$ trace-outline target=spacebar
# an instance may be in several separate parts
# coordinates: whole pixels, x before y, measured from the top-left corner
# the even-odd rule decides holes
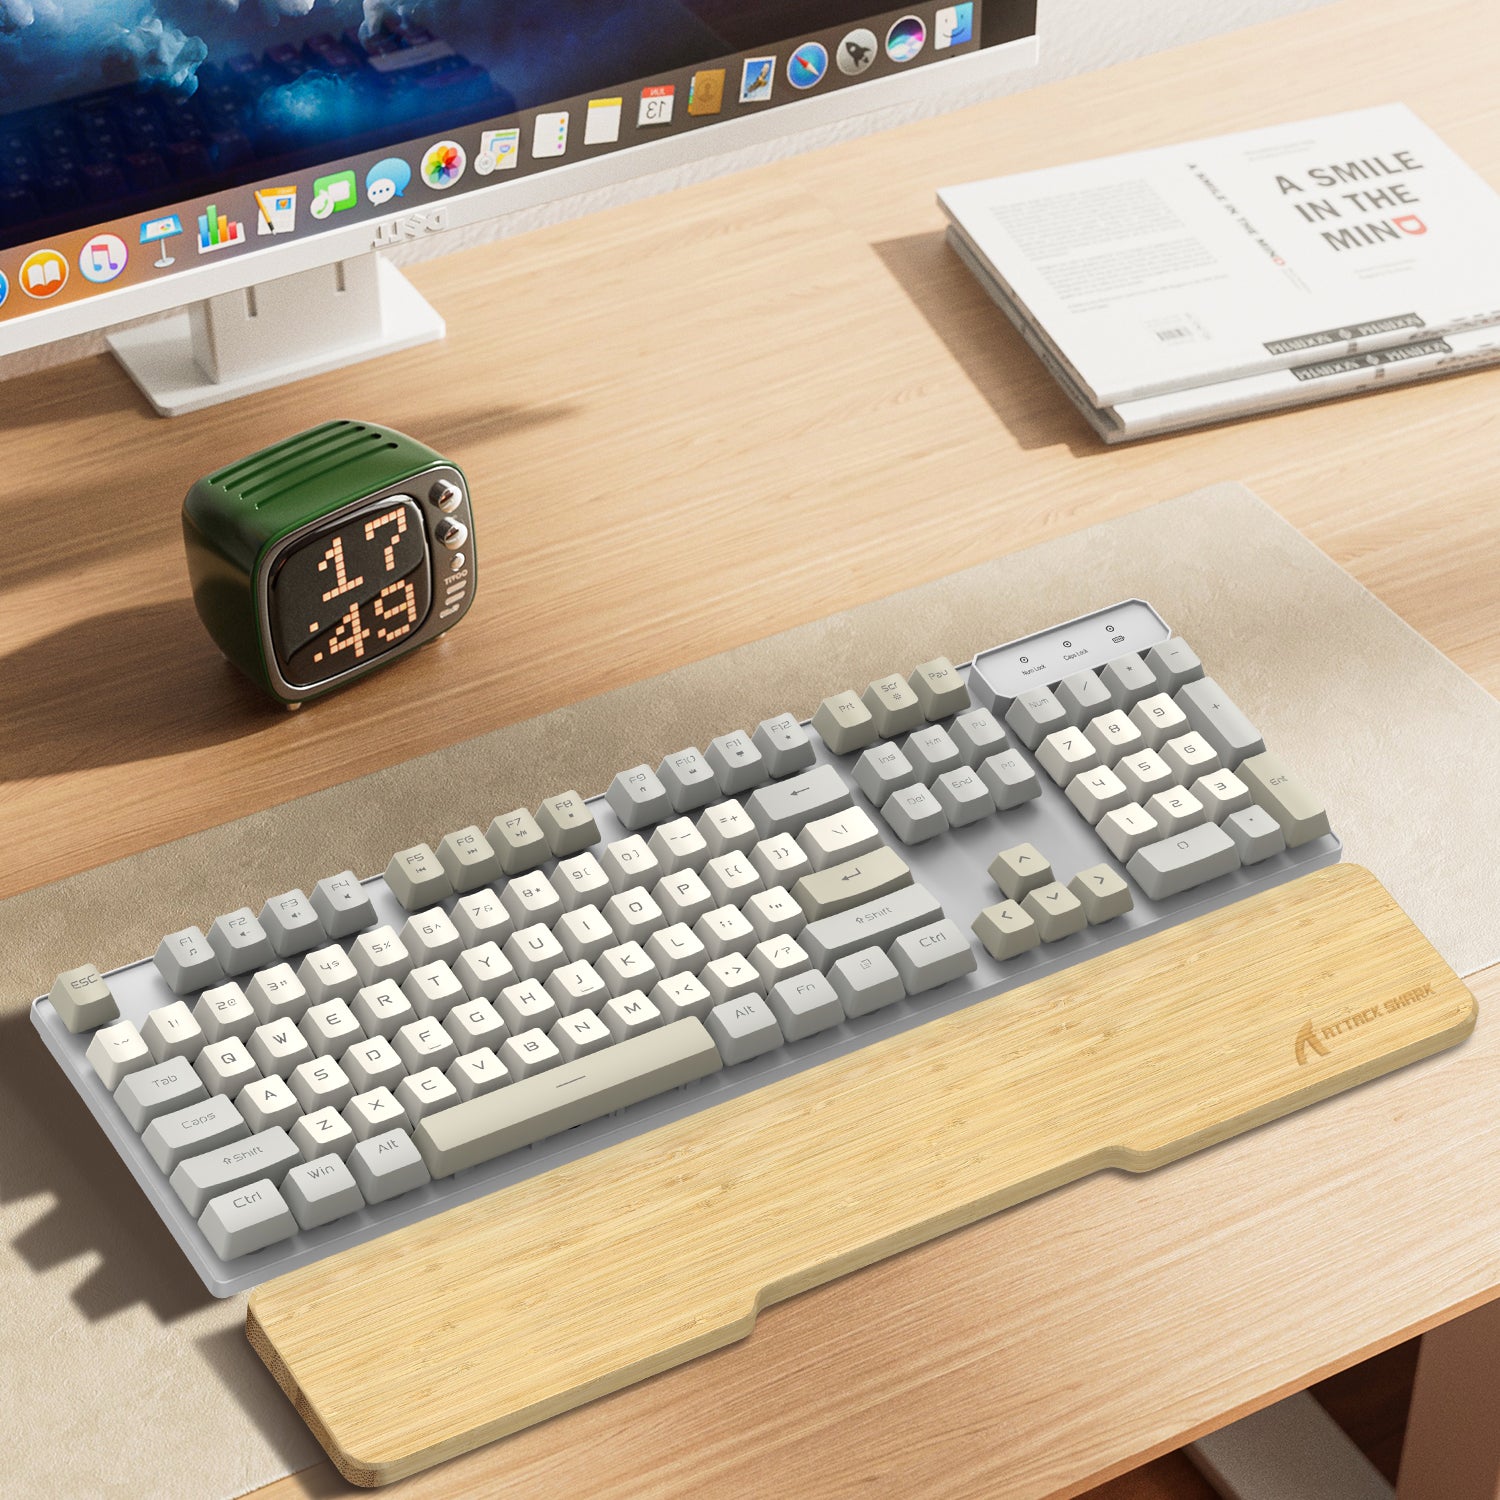
[[[700,1020],[689,1016],[426,1117],[412,1135],[432,1177],[444,1177],[718,1071],[723,1063],[709,1033]]]

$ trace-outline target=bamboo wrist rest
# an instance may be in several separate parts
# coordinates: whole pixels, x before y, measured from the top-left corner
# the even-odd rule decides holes
[[[247,1337],[347,1480],[367,1486],[390,1482],[745,1336],[762,1307],[1105,1167],[1144,1172],[1457,1043],[1475,1026],[1472,995],[1368,870],[1338,864],[594,1154],[273,1281],[250,1296]],[[537,1296],[543,1286],[566,1286],[566,1296]]]

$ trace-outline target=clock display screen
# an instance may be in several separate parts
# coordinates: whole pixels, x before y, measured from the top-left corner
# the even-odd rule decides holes
[[[389,653],[411,639],[425,619],[431,602],[430,564],[422,513],[412,500],[397,495],[299,541],[279,559],[269,587],[270,632],[277,665],[286,682],[298,687],[314,686]]]

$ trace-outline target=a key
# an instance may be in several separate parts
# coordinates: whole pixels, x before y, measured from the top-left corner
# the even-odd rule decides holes
[[[561,1017],[549,1030],[548,1036],[557,1048],[564,1062],[572,1062],[611,1045],[614,1040],[609,1028],[599,1016],[590,1010],[582,1010]]]
[[[815,920],[838,913],[910,884],[913,878],[909,866],[888,846],[880,845],[866,854],[803,877],[792,889],[793,898],[809,920]]]
[[[298,1027],[316,1056],[341,1054],[345,1048],[364,1038],[364,1034],[346,1001],[336,999],[309,1008]]]
[[[1130,802],[1105,815],[1097,826],[1096,831],[1114,856],[1122,862],[1127,862],[1141,847],[1159,840],[1163,835],[1158,823],[1136,802]]]
[[[736,730],[710,740],[705,757],[714,774],[721,794],[728,797],[753,789],[767,780],[769,773],[764,760],[749,734],[742,730]]]
[[[373,1206],[425,1185],[431,1177],[409,1134],[398,1127],[356,1145],[348,1158],[350,1171],[365,1201]]]
[[[1127,884],[1112,867],[1102,864],[1080,871],[1069,883],[1068,888],[1081,904],[1088,924],[1095,925],[1111,920],[1132,910],[1133,900]]]
[[[517,808],[493,818],[487,830],[487,838],[499,861],[501,870],[506,876],[517,876],[536,868],[549,856],[549,848],[545,835],[530,811],[525,808]]]
[[[207,935],[209,943],[227,975],[235,976],[274,962],[277,956],[266,930],[247,906],[215,919]]]
[[[313,1057],[312,1050],[299,1028],[289,1018],[278,1022],[262,1024],[253,1031],[247,1045],[250,1055],[263,1075],[286,1079],[295,1068]]]
[[[635,886],[612,896],[605,905],[602,913],[618,941],[643,943],[655,930],[670,924],[661,907],[645,887]],[[741,855],[727,857],[738,862],[753,877],[753,871]]]
[[[908,678],[908,684],[916,695],[922,714],[930,721],[946,718],[961,712],[970,706],[970,696],[964,681],[949,659],[945,657],[937,657],[916,667]]]
[[[411,956],[393,929],[386,924],[358,935],[350,946],[349,956],[361,984],[367,985],[389,978],[399,983],[409,973],[412,966]]]
[[[762,878],[763,887],[778,886],[791,887],[803,876],[812,872],[812,865],[804,849],[790,833],[780,833],[757,843],[750,852],[751,863]]]
[[[374,907],[367,892],[351,871],[345,870],[339,874],[319,880],[316,884],[310,899],[311,906],[329,941],[358,932],[375,921]],[[306,952],[308,947],[300,944],[295,951]]]
[[[1144,846],[1127,862],[1127,872],[1152,900],[1161,900],[1232,872],[1241,865],[1236,844],[1228,833],[1211,823],[1201,823],[1178,835]]]
[[[825,698],[814,714],[812,724],[832,752],[840,755],[851,754],[867,746],[879,737],[873,714],[858,695],[850,689]]]
[[[460,1100],[464,1101],[482,1096],[510,1082],[510,1075],[494,1049],[485,1047],[459,1057],[449,1067],[446,1075],[453,1084]]]
[[[311,948],[325,944],[333,934],[328,933],[312,904],[302,890],[295,889],[266,900],[259,914],[259,920],[271,943],[274,952],[278,958],[296,957]]]
[[[1131,799],[1125,786],[1118,776],[1106,766],[1099,766],[1074,777],[1067,787],[1066,794],[1070,802],[1092,827],[1097,825],[1105,814],[1127,804]]]
[[[1099,670],[1099,678],[1108,693],[1115,709],[1127,712],[1142,698],[1161,690],[1156,675],[1137,653],[1128,653],[1113,660]]]
[[[300,1164],[290,1169],[282,1183],[281,1195],[302,1230],[312,1230],[342,1218],[364,1206],[364,1200],[346,1163],[336,1154]]]
[[[263,1178],[216,1197],[206,1203],[199,1219],[199,1227],[216,1254],[225,1261],[236,1259],[289,1238],[297,1231],[297,1223],[284,1199],[272,1181]]]
[[[352,1149],[357,1138],[350,1121],[340,1111],[328,1106],[298,1117],[289,1129],[289,1135],[304,1160],[290,1171],[296,1171],[321,1157],[345,1158]],[[352,1100],[344,1109],[349,1110],[356,1101]]]
[[[192,1014],[206,1042],[213,1043],[234,1037],[245,1040],[258,1022],[256,1012],[239,984],[229,980],[226,984],[204,991],[192,1008]]]
[[[455,975],[470,998],[494,1000],[503,987],[513,982],[516,977],[514,967],[499,946],[493,942],[487,942],[462,952],[453,967]],[[565,914],[564,921],[578,914]]]
[[[593,852],[585,852],[567,859],[560,860],[552,873],[552,885],[557,893],[563,910],[570,911],[586,905],[600,906],[613,891],[608,875]]]
[[[980,775],[966,766],[940,773],[931,788],[951,828],[962,827],[991,815],[995,810],[994,798]]]
[[[1130,712],[1130,719],[1140,732],[1147,748],[1158,751],[1169,739],[1177,737],[1190,729],[1186,716],[1168,694],[1160,693],[1139,701]]]
[[[745,915],[734,906],[724,906],[704,913],[693,926],[693,933],[703,944],[711,960],[734,953],[743,954],[748,952],[756,940],[755,930]]]
[[[350,1007],[367,1039],[379,1037],[389,1040],[400,1027],[418,1019],[415,1008],[409,997],[390,980],[357,990]]]
[[[1040,933],[1035,921],[1016,901],[1008,899],[984,908],[974,920],[971,928],[993,958],[1001,961],[1021,954],[1039,945]]]
[[[657,860],[663,872],[670,874],[685,870],[700,870],[710,856],[707,843],[690,818],[681,817],[656,827],[648,843],[648,847]]]
[[[1097,674],[1090,670],[1083,670],[1065,678],[1056,686],[1055,695],[1071,725],[1080,726],[1114,706],[1111,694]]]
[[[916,783],[919,778],[915,767],[902,749],[888,742],[880,742],[864,750],[856,761],[853,772],[854,781],[875,806],[881,806],[892,792]]]
[[[501,894],[502,902],[518,930],[539,923],[551,923],[559,917],[564,909],[562,900],[551,881],[538,871],[525,874],[508,881]],[[641,849],[644,858],[644,846],[637,839],[627,841]]]
[[[661,778],[644,763],[616,774],[606,794],[606,801],[626,830],[636,830],[664,820],[674,811]]]
[[[236,1037],[229,1037],[223,1041],[209,1044],[202,1049],[193,1066],[211,1095],[233,1096],[245,1085],[260,1077],[260,1071],[249,1054],[245,1042]]]
[[[1005,723],[1027,748],[1034,751],[1048,734],[1067,726],[1068,718],[1066,711],[1049,688],[1039,687],[1027,689],[1012,701],[1005,715]]]
[[[910,885],[875,900],[808,924],[798,939],[817,968],[825,970],[838,959],[871,945],[885,946],[906,932],[940,919],[943,915],[940,903],[929,891],[919,885]]]
[[[391,857],[385,872],[385,881],[404,909],[414,911],[435,905],[454,893],[450,878],[434,851],[427,844],[423,843],[397,852]]]
[[[561,858],[580,853],[598,841],[600,834],[597,823],[584,798],[574,789],[543,799],[538,809],[536,819],[554,857]]]
[[[487,942],[503,943],[513,930],[514,922],[498,894],[493,888],[485,888],[459,897],[451,911],[451,919],[461,938],[463,948],[472,948]]]
[[[844,1012],[837,995],[828,977],[815,971],[807,971],[772,984],[766,1002],[787,1042],[795,1042],[839,1024],[844,1018]]]
[[[815,871],[829,868],[882,846],[883,841],[879,830],[864,809],[851,808],[807,824],[797,838]]]
[[[919,783],[893,792],[881,808],[882,815],[900,840],[908,846],[923,842],[947,831],[949,826],[947,817],[933,792]]]
[[[1054,877],[1049,861],[1029,842],[1000,851],[987,868],[990,877],[1008,898],[1019,901],[1031,891],[1052,881]]]
[[[361,985],[359,972],[343,949],[335,943],[313,951],[304,956],[297,975],[311,1004],[321,1004],[331,999],[351,997]]]
[[[211,1097],[194,1105],[159,1115],[150,1122],[142,1133],[142,1141],[160,1171],[169,1175],[182,1160],[247,1137],[250,1131],[239,1111],[228,1098]]]
[[[396,1128],[409,1129],[412,1121],[390,1087],[380,1086],[352,1097],[336,1117],[348,1129],[347,1146],[336,1154],[346,1159],[357,1142],[371,1139],[387,1130]],[[293,1127],[293,1139],[297,1141],[297,1128]]]
[[[613,929],[597,907],[590,905],[563,914],[554,927],[554,932],[566,958],[571,962],[585,961],[591,963],[616,942]]]
[[[675,923],[652,934],[645,944],[645,952],[661,976],[668,977],[685,971],[698,972],[707,963],[709,956],[706,947],[687,922]]]
[[[755,994],[744,994],[717,1004],[710,1010],[705,1025],[727,1067],[743,1063],[783,1045],[784,1039],[774,1015],[762,996]]]
[[[998,811],[1004,812],[1040,796],[1041,784],[1035,772],[1016,750],[1009,749],[990,756],[979,767],[980,776],[993,798]]]
[[[1034,919],[1043,942],[1054,942],[1083,930],[1088,925],[1082,902],[1069,890],[1056,881],[1030,891],[1021,901],[1022,909]]]
[[[780,779],[812,766],[815,760],[815,751],[807,732],[793,715],[785,713],[762,721],[757,727],[753,736],[754,744],[764,759],[770,776]]]
[[[863,701],[873,719],[876,732],[883,738],[888,739],[916,728],[922,721],[923,715],[919,698],[906,681],[898,673],[872,680],[863,695]]]
[[[287,963],[281,963],[259,971],[253,976],[244,991],[258,1022],[265,1023],[283,1019],[300,1020],[311,1000],[306,988]]]
[[[1123,756],[1114,767],[1115,772],[1125,786],[1132,800],[1144,804],[1151,796],[1173,784],[1172,772],[1160,755],[1153,750],[1146,749]]]
[[[911,732],[902,745],[904,755],[916,773],[916,779],[930,785],[937,776],[962,764],[961,754],[956,743],[945,728],[937,724],[930,724]]]
[[[499,857],[478,827],[471,825],[442,838],[437,850],[437,857],[455,893],[466,893],[488,885],[502,876]]]
[[[829,979],[845,1015],[850,1019],[856,1019],[905,998],[906,991],[899,972],[889,955],[876,946],[858,950],[839,959],[830,969]]]
[[[1251,805],[1251,796],[1248,788],[1240,778],[1230,770],[1218,770],[1201,777],[1190,784],[1191,793],[1201,802],[1210,820],[1221,824],[1232,813]]]
[[[1221,826],[1234,842],[1242,865],[1248,866],[1285,851],[1286,843],[1280,824],[1263,808],[1253,804],[1231,814],[1224,819]]]
[[[1048,734],[1037,750],[1037,761],[1057,785],[1066,787],[1075,776],[1099,764],[1099,753],[1083,730],[1071,727]]]
[[[331,1056],[321,1055],[296,1067],[287,1081],[303,1112],[308,1113],[327,1106],[340,1111],[353,1095],[353,1085],[340,1065]]]
[[[806,925],[806,917],[801,907],[784,887],[773,887],[752,897],[744,904],[743,913],[757,939],[764,940],[774,936],[798,934]]]
[[[156,951],[154,961],[162,977],[175,993],[181,995],[222,982],[225,977],[221,962],[198,927],[189,927],[163,937]]]
[[[388,1038],[382,1035],[369,1037],[350,1046],[342,1056],[341,1064],[358,1094],[362,1094],[381,1087],[393,1088],[405,1074],[406,1070]],[[487,1005],[487,1002],[470,1002],[470,1004]]]
[[[414,1072],[400,1082],[394,1092],[396,1101],[412,1121],[416,1122],[460,1102],[455,1087],[448,1079],[444,1070],[454,1059],[449,1059],[447,1064],[431,1066]]]
[[[744,811],[750,821],[753,837],[740,848],[748,848],[751,842],[781,833],[797,833],[810,821],[851,807],[853,799],[842,777],[832,766],[822,765],[757,790],[746,799]],[[712,847],[713,840],[700,820],[700,827],[714,855],[726,850]],[[725,807],[738,807],[739,803],[726,803]]]
[[[771,828],[758,833],[756,825],[739,801],[731,799],[706,808],[700,816],[697,826],[708,847],[711,857],[733,852],[747,852],[764,832],[779,831]],[[779,793],[788,790],[794,783],[786,782],[765,790]]]
[[[656,773],[672,811],[683,814],[695,811],[720,797],[719,784],[708,761],[696,747],[688,747],[664,757]]]
[[[630,941],[608,949],[599,957],[596,967],[611,995],[618,995],[637,988],[648,989],[661,975],[639,942]]]
[[[704,1020],[713,1004],[712,997],[696,974],[685,972],[665,977],[652,987],[649,997],[661,1013],[666,1024],[688,1017]]]
[[[94,965],[88,964],[58,974],[49,994],[49,1001],[71,1033],[78,1034],[94,1029],[118,1018],[118,1008],[109,987]]]
[[[1216,751],[1223,766],[1233,771],[1245,757],[1260,754],[1265,750],[1264,740],[1257,729],[1212,678],[1202,677],[1181,686],[1176,695],[1176,701],[1194,730]]]
[[[1085,728],[1085,734],[1096,751],[1101,764],[1113,768],[1122,756],[1145,748],[1143,738],[1139,729],[1122,709],[1114,709],[1089,721]]]
[[[402,983],[402,992],[409,999],[416,1014],[421,1017],[445,1016],[456,1006],[467,1000],[467,993],[450,966],[442,959],[413,969]]]
[[[106,1089],[113,1093],[127,1076],[153,1065],[150,1051],[135,1025],[128,1021],[119,1021],[97,1032],[91,1040],[86,1053],[87,1060]]]
[[[685,1017],[571,1063],[560,1065],[434,1115],[417,1126],[413,1137],[433,1177],[443,1177],[719,1071],[723,1061],[702,1021]]]
[[[713,899],[711,905],[741,904],[756,892],[765,888],[766,883],[746,854],[735,853],[714,857],[705,867],[703,880]],[[626,935],[641,937],[641,933],[631,933]]]
[[[542,982],[568,959],[560,941],[545,923],[537,923],[517,931],[506,942],[503,951],[520,979]]]
[[[1008,737],[1003,727],[988,709],[972,708],[957,717],[948,730],[954,743],[958,748],[964,764],[975,769],[990,756],[1009,747]]]
[[[767,990],[783,979],[789,978],[810,968],[810,961],[804,949],[792,937],[782,937],[758,943],[750,952],[749,959]]]
[[[581,1010],[596,1010],[609,996],[603,980],[591,963],[583,959],[559,966],[544,982],[543,988],[556,1004],[561,1015],[565,1016]],[[454,1031],[455,1012],[445,1024],[463,1052],[463,1041]],[[497,1047],[502,1036],[497,1036],[490,1044]]]
[[[274,1127],[213,1150],[182,1159],[170,1175],[170,1184],[188,1211],[195,1216],[201,1215],[211,1199],[265,1178],[278,1183],[285,1172],[303,1159],[284,1128]]]
[[[1164,836],[1169,837],[1196,826],[1206,820],[1202,803],[1183,787],[1174,785],[1152,796],[1145,804],[1145,810],[1158,824]]]
[[[540,1028],[534,1028],[506,1039],[499,1050],[501,1061],[518,1081],[530,1079],[557,1066],[562,1060],[557,1048]]]
[[[161,1063],[173,1058],[195,1057],[205,1040],[203,1031],[184,1002],[180,1000],[149,1012],[142,1026],[141,1033],[155,1061]]]
[[[600,861],[612,891],[618,892],[640,886],[649,886],[662,874],[660,864],[646,842],[637,834],[606,845]]]
[[[420,969],[436,962],[451,964],[467,944],[452,919],[440,907],[411,915],[404,924],[399,935],[400,942],[410,956],[413,965]]]
[[[654,1029],[663,1023],[661,1012],[642,991],[636,990],[612,998],[600,1009],[599,1016],[615,1042],[621,1042]]]
[[[243,1087],[234,1102],[254,1134],[275,1128],[289,1129],[302,1114],[301,1108],[285,1080],[272,1075],[255,1081]]]
[[[1238,766],[1238,773],[1257,804],[1270,813],[1280,826],[1288,848],[1296,848],[1331,831],[1326,808],[1318,797],[1288,769],[1278,756],[1268,752],[1251,755]]]
[[[436,1017],[409,1023],[398,1030],[392,1040],[392,1046],[409,1073],[431,1068],[445,1069],[458,1054],[452,1039]],[[543,996],[550,1019],[555,1019],[556,1011],[549,998]],[[502,999],[496,1008],[504,1015],[504,995],[520,987],[515,986],[502,993]]]
[[[497,1048],[507,1033],[504,1020],[489,1000],[465,1001],[447,1014],[442,1023],[460,1057],[483,1047]],[[588,965],[575,965],[574,969],[588,969]],[[547,992],[556,1000],[556,993],[549,988]],[[547,982],[549,986],[558,975],[554,974]],[[576,1002],[570,1009],[579,1008]],[[568,972],[560,969],[558,974]]]
[[[1174,637],[1151,648],[1147,653],[1146,663],[1165,692],[1173,693],[1188,683],[1203,676],[1203,668],[1199,659],[1189,646],[1179,638]]]
[[[970,943],[952,920],[944,919],[898,937],[891,947],[890,956],[909,996],[925,992],[976,970],[977,960]]]
[[[1166,742],[1160,749],[1161,757],[1172,773],[1175,782],[1185,787],[1190,785],[1197,777],[1220,768],[1221,760],[1218,753],[1198,731],[1191,731]]]

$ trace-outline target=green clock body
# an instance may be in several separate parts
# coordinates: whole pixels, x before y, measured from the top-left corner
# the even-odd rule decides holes
[[[267,692],[286,704],[297,704],[356,679],[413,651],[458,623],[473,601],[476,579],[473,520],[466,480],[457,466],[409,436],[369,423],[330,421],[220,469],[195,483],[183,503],[184,540],[195,605],[208,631],[228,659]]]

